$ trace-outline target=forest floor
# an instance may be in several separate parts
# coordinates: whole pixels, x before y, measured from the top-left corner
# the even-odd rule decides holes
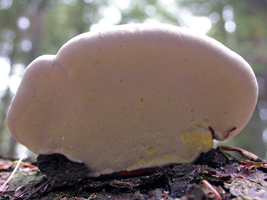
[[[230,199],[267,199],[267,166],[265,161],[250,153],[241,149],[230,147],[219,147],[204,154],[193,164],[179,164],[166,167],[157,168],[153,173],[140,175],[133,177],[123,177],[113,176],[98,178],[86,178],[79,180],[75,183],[71,183],[65,182],[61,184],[57,184],[58,177],[51,180],[38,169],[36,161],[25,161],[20,164],[18,170],[5,187],[1,187],[11,174],[16,165],[17,161],[0,158],[0,200],[5,199],[35,199],[46,200],[50,199],[59,200],[112,199],[160,199],[164,200],[177,199],[188,200],[215,199],[219,200]]]

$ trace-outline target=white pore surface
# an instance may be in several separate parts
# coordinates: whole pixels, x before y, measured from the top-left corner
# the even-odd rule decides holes
[[[43,56],[38,58],[30,64],[25,73],[18,91],[13,100],[8,112],[7,121],[11,132],[15,139],[37,154],[45,154],[60,153],[65,155],[71,160],[85,163],[91,171],[89,176],[95,176],[116,171],[130,170],[173,163],[184,163],[193,162],[201,152],[205,152],[212,148],[212,138],[209,127],[215,131],[215,138],[221,140],[232,137],[242,130],[249,120],[254,110],[257,99],[258,88],[255,76],[250,66],[241,57],[218,42],[205,36],[195,36],[183,29],[167,25],[139,25],[121,25],[111,30],[97,33],[86,33],[72,39],[61,48],[56,56]]]

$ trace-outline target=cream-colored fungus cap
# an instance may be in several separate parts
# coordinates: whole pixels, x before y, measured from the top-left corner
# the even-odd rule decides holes
[[[149,25],[136,24],[118,26],[110,30],[94,33],[86,33],[73,38],[60,49],[57,55],[42,56],[33,61],[26,70],[19,88],[9,108],[7,119],[10,130],[15,139],[37,154],[61,153],[73,161],[84,162],[90,170],[89,176],[96,176],[124,170],[130,170],[174,163],[191,163],[202,153],[211,149],[213,145],[213,137],[219,140],[230,138],[240,132],[248,122],[254,110],[257,99],[258,87],[255,76],[249,64],[238,55],[218,42],[206,36],[197,36],[181,28],[169,25]]]

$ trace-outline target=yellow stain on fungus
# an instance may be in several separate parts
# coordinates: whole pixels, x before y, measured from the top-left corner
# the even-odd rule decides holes
[[[203,149],[204,152],[209,150],[212,148],[213,144],[213,139],[211,134],[210,131],[202,127],[199,127],[189,131],[184,131],[180,133],[184,142],[188,146],[196,146],[198,149],[198,147],[194,144],[199,143],[199,146],[203,146],[200,148]]]
[[[59,150],[59,152],[64,153],[70,152],[70,149],[65,147],[60,147]]]
[[[168,162],[173,161],[175,160],[175,156],[172,154],[165,154],[161,159],[164,161],[170,161]]]
[[[152,159],[149,163],[156,166],[157,165],[159,165],[169,163],[173,163],[177,162],[177,159],[175,155],[171,154],[166,154],[161,157],[154,159]]]
[[[131,171],[136,169],[143,168],[147,166],[147,164],[144,160],[143,157],[140,157],[140,158],[137,164],[136,164],[132,166],[127,167],[126,169],[127,171]]]
[[[169,163],[175,163],[177,160],[176,156],[172,154],[166,154],[160,157],[154,158],[150,160],[144,161],[144,159],[145,158],[141,157],[136,164],[131,166],[127,167],[126,171],[131,171],[137,169],[144,168],[150,166],[155,166],[164,164]]]
[[[166,154],[161,157],[154,159],[153,158],[150,162],[150,164],[155,165],[159,165],[167,163],[175,163],[177,159],[175,155],[171,154]]]
[[[149,148],[147,151],[148,154],[152,154],[155,153],[156,149],[157,151],[157,146],[156,148]]]
[[[114,171],[109,168],[107,168],[101,173],[104,174],[110,174],[114,172]]]
[[[146,101],[146,99],[145,98],[141,98],[140,102],[142,103]]]
[[[203,127],[207,127],[209,123],[210,122],[206,119],[204,119],[201,125]]]
[[[191,128],[191,130],[194,130],[200,126],[196,124],[192,126],[194,127]]]
[[[145,166],[146,164],[146,163],[143,158],[144,157],[141,157],[138,163],[139,166]]]
[[[201,149],[202,152],[205,152],[211,149],[213,145],[213,138],[208,128],[209,121],[206,119],[200,124],[196,124],[192,126],[192,128],[187,131],[184,131],[180,132],[182,139],[187,146],[190,146],[194,147],[194,150],[198,151]]]
[[[141,110],[139,108],[136,112],[137,115],[141,114]]]

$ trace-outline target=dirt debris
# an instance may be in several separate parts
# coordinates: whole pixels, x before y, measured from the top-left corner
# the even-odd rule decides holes
[[[267,199],[267,176],[266,161],[237,148],[219,147],[199,156],[201,157],[193,164],[179,164],[166,167],[160,167],[155,169],[153,173],[125,177],[121,177],[116,174],[110,176],[98,178],[86,178],[83,173],[76,164],[73,171],[79,172],[79,176],[76,180],[69,176],[76,176],[71,171],[72,167],[71,163],[63,164],[70,161],[57,157],[61,161],[60,171],[70,172],[68,175],[59,174],[45,162],[50,162],[51,157],[42,158],[42,163],[45,170],[41,169],[41,173],[36,166],[36,162],[32,163],[22,163],[19,170],[8,184],[4,191],[0,191],[0,200],[5,199],[42,199],[40,200],[51,199],[63,200],[66,199],[80,200],[87,199],[150,199],[179,199],[183,200],[214,199]],[[15,165],[14,161],[4,159],[0,159],[0,185],[2,185],[12,172]],[[241,154],[242,159],[230,155],[232,150]],[[62,169],[65,165],[67,169]]]

